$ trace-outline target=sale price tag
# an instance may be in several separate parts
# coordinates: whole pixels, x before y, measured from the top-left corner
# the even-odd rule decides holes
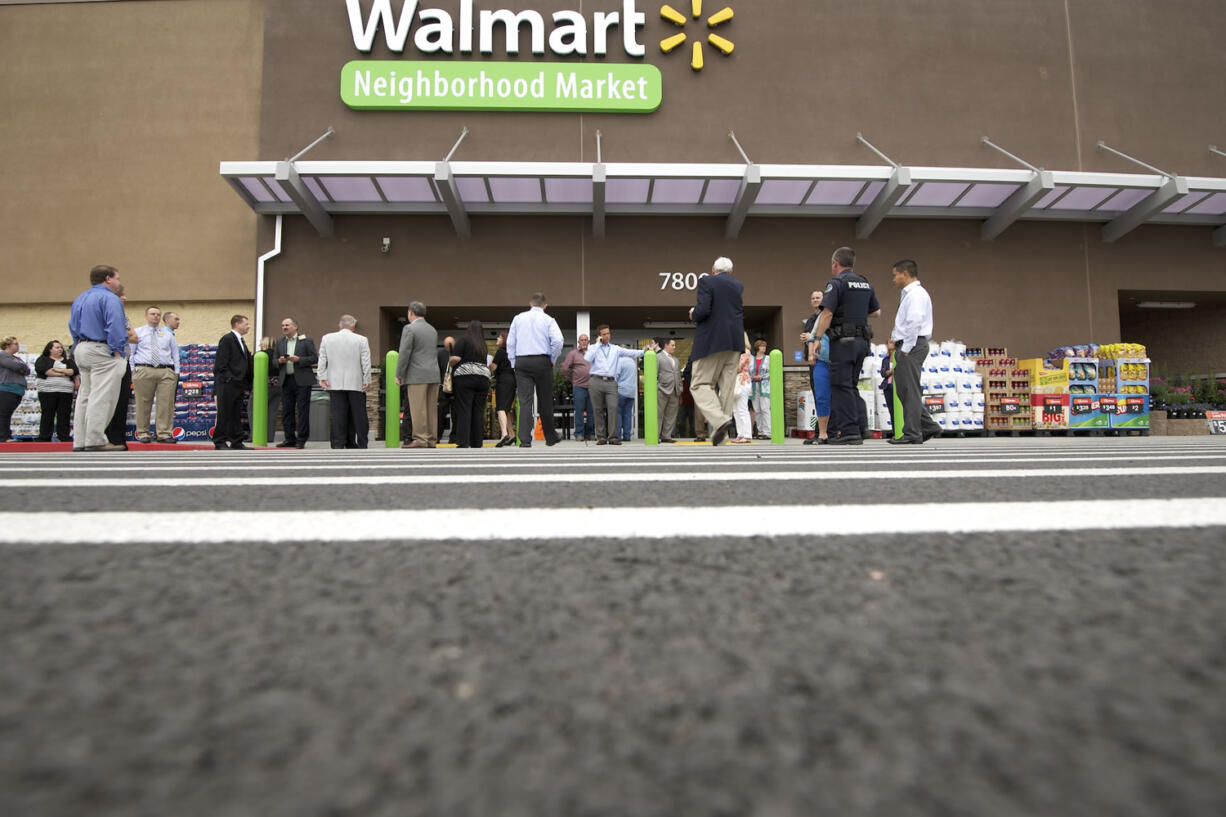
[[[1206,418],[1209,425],[1210,434],[1217,435],[1226,435],[1226,411],[1207,411]]]

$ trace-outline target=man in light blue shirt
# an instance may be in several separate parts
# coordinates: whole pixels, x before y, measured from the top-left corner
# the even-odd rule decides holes
[[[80,373],[81,385],[77,401],[74,431],[74,450],[101,451],[125,450],[125,445],[108,443],[105,433],[118,400],[120,383],[126,368],[125,355],[128,343],[128,333],[122,304],[117,294],[121,287],[120,276],[115,267],[100,265],[92,269],[90,275],[91,287],[76,298],[71,307],[69,330],[74,342],[73,355]]]
[[[174,404],[180,364],[177,344],[173,332],[161,326],[162,314],[158,306],[149,306],[146,311],[147,325],[134,329],[138,340],[130,346],[133,387],[136,406],[136,432],[138,442],[151,443],[149,431],[150,411],[156,397],[156,412],[155,429],[157,441],[163,443],[174,443],[173,432]]]
[[[556,321],[545,313],[547,301],[543,293],[537,292],[531,296],[528,310],[515,316],[508,331],[506,351],[509,361],[515,372],[519,410],[518,432],[519,446],[523,448],[531,447],[534,408],[539,412],[546,445],[553,446],[560,440],[554,424],[553,401],[553,365],[560,354],[563,344],[562,333]]]
[[[622,348],[611,344],[611,329],[606,323],[597,326],[598,342],[590,346],[585,356],[591,367],[589,375],[589,395],[593,403],[596,421],[597,445],[621,445],[617,424],[619,400],[618,379],[619,361],[624,358],[630,361],[631,369],[638,372],[632,361],[643,356],[645,351]]]
[[[617,376],[618,408],[618,435],[622,441],[630,441],[632,437],[638,380],[638,369],[633,359],[627,356],[619,357]]]

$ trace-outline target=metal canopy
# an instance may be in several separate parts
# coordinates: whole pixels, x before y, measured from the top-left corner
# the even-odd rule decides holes
[[[856,218],[858,236],[868,236],[883,220],[902,218],[979,220],[983,239],[991,240],[1020,220],[1074,221],[1103,224],[1103,240],[1112,241],[1141,225],[1164,224],[1214,227],[1213,241],[1226,244],[1226,178],[1004,169],[839,165],[421,161],[303,161],[293,162],[221,162],[220,174],[256,214],[304,215],[323,236],[329,234],[332,216],[356,214],[432,214],[449,216],[458,235],[469,235],[471,215],[585,215],[593,218],[593,233],[603,235],[610,215],[708,216],[725,218],[727,235],[736,236],[747,218],[763,217]]]

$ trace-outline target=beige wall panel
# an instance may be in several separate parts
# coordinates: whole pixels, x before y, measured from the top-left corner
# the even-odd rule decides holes
[[[1203,376],[1211,373],[1219,377],[1226,377],[1226,305],[1197,305],[1194,319],[1189,318],[1190,312],[1178,310],[1147,309],[1134,311],[1124,321],[1125,340],[1145,343],[1156,374],[1169,376],[1184,373]]]
[[[156,302],[163,312],[172,311],[178,312],[182,321],[176,336],[180,344],[216,344],[218,340],[229,328],[229,319],[234,314],[254,315],[254,304],[249,301],[224,301],[190,302],[161,300]],[[69,305],[53,304],[0,305],[0,335],[15,335],[32,351],[40,351],[47,341],[55,339],[71,344],[67,329],[69,314]],[[150,302],[129,301],[125,311],[135,326],[144,323],[143,315]]]
[[[255,219],[217,174],[220,159],[253,157],[257,143],[263,28],[263,0],[152,0],[144,2],[0,6],[0,110],[0,143],[4,170],[0,175],[0,242],[5,246],[4,278],[18,283],[5,298],[23,302],[68,301],[84,287],[91,265],[108,262],[120,269],[130,294],[136,297],[195,299],[249,299],[253,296]]]

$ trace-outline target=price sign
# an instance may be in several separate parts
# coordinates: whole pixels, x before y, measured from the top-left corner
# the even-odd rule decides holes
[[[1126,398],[1125,414],[1145,414],[1145,398],[1141,397],[1135,398]]]
[[[1117,402],[1118,404],[1117,398],[1113,396],[1104,396],[1100,398],[1100,409],[1105,414],[1114,414],[1118,413]]]
[[[1045,413],[1062,413],[1064,402],[1062,397],[1058,396],[1044,396],[1042,405]]]
[[[201,381],[185,381],[182,383],[181,396],[185,397],[201,397],[203,394],[203,385]]]
[[[930,414],[943,413],[945,410],[945,400],[943,396],[924,396],[924,403]]]
[[[1210,411],[1206,413],[1206,418],[1209,425],[1210,434],[1217,435],[1226,435],[1226,411]]]
[[[1093,399],[1088,397],[1072,397],[1071,412],[1074,415],[1090,414],[1094,411]]]
[[[1019,398],[1003,398],[999,405],[1000,413],[1007,415],[1015,415],[1021,413],[1021,406]]]

